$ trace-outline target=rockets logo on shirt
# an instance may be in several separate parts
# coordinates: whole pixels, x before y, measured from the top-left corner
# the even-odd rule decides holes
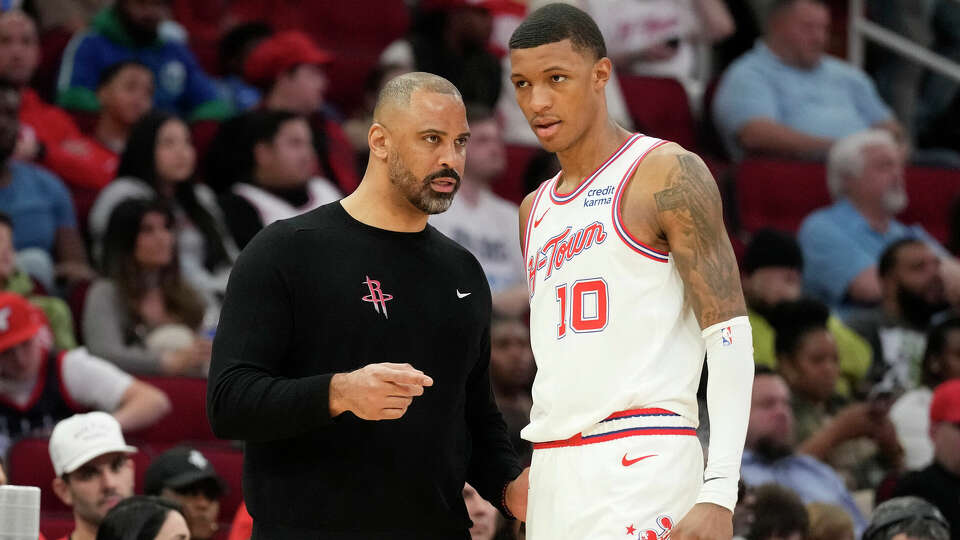
[[[528,279],[530,295],[533,295],[538,274],[541,270],[545,271],[542,279],[546,280],[550,278],[554,270],[559,270],[564,264],[591,247],[595,244],[601,244],[606,240],[607,235],[602,222],[596,221],[572,233],[572,227],[568,226],[561,232],[551,237],[536,251],[531,254],[527,262]]]

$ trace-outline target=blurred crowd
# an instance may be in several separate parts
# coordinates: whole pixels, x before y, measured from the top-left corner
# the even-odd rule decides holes
[[[518,248],[517,202],[560,169],[555,157],[542,151],[514,101],[506,42],[525,14],[546,0],[274,0],[14,0],[0,3],[0,455],[0,480],[42,488],[41,530],[50,538],[92,539],[139,527],[188,527],[193,538],[249,538],[251,519],[242,504],[239,445],[199,435],[183,427],[203,413],[204,383],[227,279],[240,250],[265,226],[338,200],[358,186],[367,160],[367,135],[378,90],[393,76],[415,70],[442,74],[462,91],[472,134],[462,187],[450,210],[429,223],[470,250],[484,266],[493,294],[491,375],[494,391],[518,451],[528,460],[533,449],[518,434],[528,422],[535,365],[527,322],[527,281]],[[864,69],[846,61],[848,20],[860,14],[953,61],[960,62],[960,2],[953,0],[873,0],[863,14],[850,13],[846,0],[572,0],[596,19],[617,72],[606,90],[611,115],[627,128],[676,141],[702,155],[719,181],[753,326],[756,372],[735,528],[742,539],[960,540],[960,186],[960,84],[878,46],[869,47]],[[758,159],[817,173],[790,187],[762,177],[769,189],[826,195],[795,227],[743,226],[739,172]],[[477,539],[522,538],[523,526],[505,520],[467,484],[463,491]],[[931,169],[941,181],[916,223],[899,220],[911,209],[910,178]],[[700,434],[706,448],[710,414],[702,406]]]

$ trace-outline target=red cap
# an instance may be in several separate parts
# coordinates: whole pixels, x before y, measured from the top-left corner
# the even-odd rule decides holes
[[[40,329],[45,326],[44,316],[39,310],[22,297],[16,294],[7,292],[0,292],[0,352],[5,351],[30,339],[36,335]]]
[[[318,48],[311,38],[302,32],[292,30],[278,33],[258,44],[249,54],[244,65],[244,74],[246,79],[252,83],[266,86],[275,81],[280,74],[284,73],[301,64],[323,65],[331,62],[334,56],[331,52]]]
[[[954,379],[943,383],[935,388],[930,409],[930,417],[931,423],[945,422],[954,423],[960,423],[960,379]]]

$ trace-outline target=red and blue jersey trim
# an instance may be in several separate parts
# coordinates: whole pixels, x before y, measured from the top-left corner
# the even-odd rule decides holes
[[[611,165],[636,142],[645,137],[645,136],[638,133],[632,136],[626,141],[593,173],[575,190],[569,194],[563,195],[557,193],[556,188],[559,181],[554,181],[550,190],[550,197],[553,202],[559,205],[563,205],[572,202],[579,194],[583,193],[592,182],[596,178]]]
[[[634,161],[621,180],[616,190],[612,207],[612,219],[616,233],[627,246],[638,253],[654,261],[665,263],[669,261],[669,252],[661,251],[646,245],[631,235],[623,222],[621,203],[623,194],[628,183],[644,158],[657,148],[667,143],[669,141],[661,141],[653,145]]]
[[[537,208],[544,193],[548,188],[548,187],[560,174],[559,172],[554,178],[545,181],[541,183],[537,190],[526,221],[524,240],[522,252],[524,262],[524,266],[526,266],[526,261],[535,218]]]
[[[553,448],[583,446],[634,436],[651,435],[665,435],[696,436],[696,428],[680,426],[645,426],[643,427],[633,427],[585,436],[579,433],[567,439],[563,440],[534,443],[532,447],[536,450]],[[679,417],[677,413],[664,409],[652,408],[648,409],[638,409],[616,412],[604,419],[601,423],[619,419],[641,417]]]

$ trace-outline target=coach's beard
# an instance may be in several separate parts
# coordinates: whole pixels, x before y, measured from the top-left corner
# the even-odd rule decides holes
[[[403,163],[399,153],[391,151],[388,157],[388,174],[391,182],[399,188],[408,201],[421,211],[429,215],[438,214],[446,211],[450,206],[456,193],[459,189],[461,181],[459,174],[454,170],[449,168],[436,171],[428,175],[422,180],[418,180]],[[456,180],[453,191],[449,193],[437,192],[431,188],[431,182],[439,178],[450,178]]]

